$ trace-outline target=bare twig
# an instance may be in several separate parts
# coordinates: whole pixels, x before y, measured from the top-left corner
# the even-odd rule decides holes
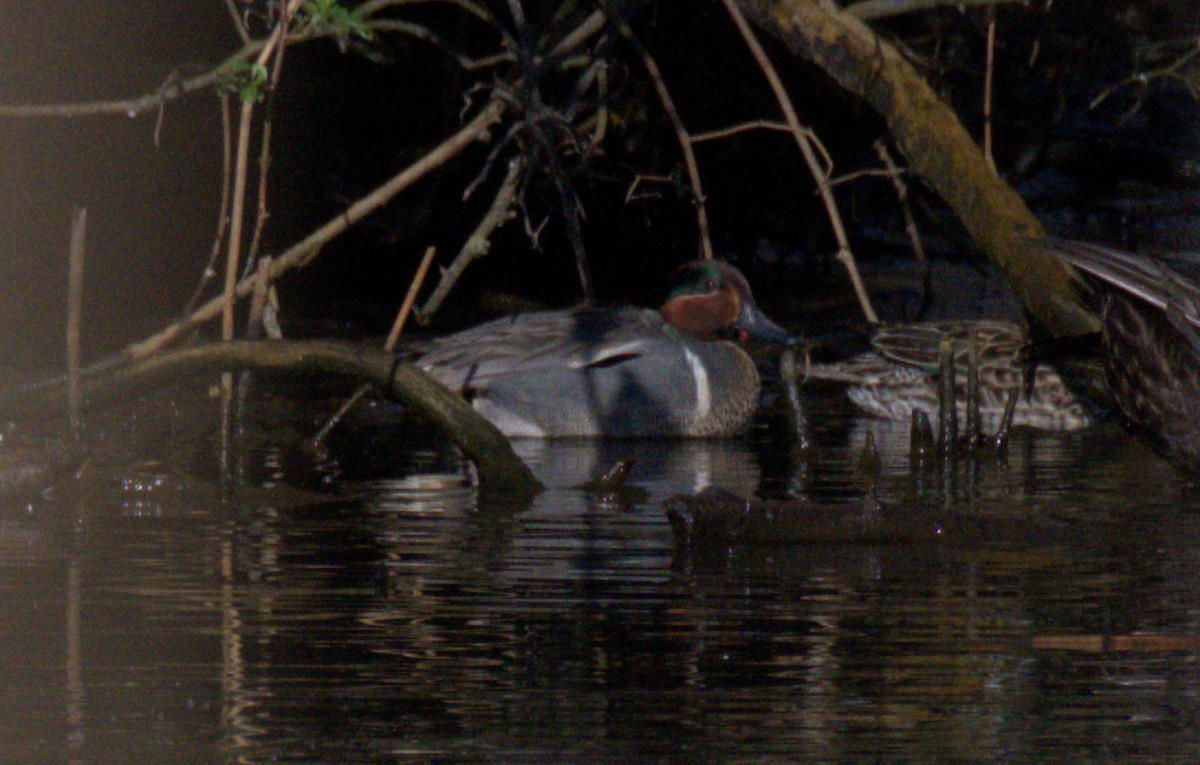
[[[168,103],[186,95],[211,88],[255,57],[261,65],[270,57],[272,49],[279,44],[278,30],[266,39],[249,39],[247,32],[230,0],[225,0],[243,41],[242,47],[208,71],[194,77],[180,79],[173,72],[152,92],[133,98],[47,104],[0,104],[0,117],[19,118],[71,118],[109,114],[116,114],[134,117],[152,110],[157,112],[161,122],[162,108]],[[383,31],[400,31],[426,40],[448,51],[465,69],[473,70],[513,60],[509,52],[479,59],[471,59],[455,51],[432,32],[414,24],[393,20],[371,18],[388,7],[440,2],[453,5],[489,24],[493,24],[493,17],[481,6],[468,0],[373,0],[358,7],[359,16],[368,28]],[[289,44],[332,37],[339,33],[335,29],[315,28],[287,38]]]
[[[892,177],[894,173],[885,169],[861,169],[830,178],[829,183],[831,187],[853,182],[863,178],[876,177]]]
[[[280,41],[280,28],[276,26],[276,31],[266,39],[251,40],[210,70],[194,77],[179,79],[173,72],[152,92],[134,98],[48,104],[0,104],[0,117],[19,118],[71,118],[109,114],[116,114],[134,117],[151,110],[160,111],[164,105],[183,96],[215,86],[254,58],[260,64],[264,64]],[[288,44],[317,40],[335,36],[337,32],[332,29],[314,29],[286,37]],[[474,4],[452,2],[460,7],[469,8]],[[476,66],[483,65],[475,61]]]
[[[719,129],[691,135],[692,144],[712,140],[721,139],[744,132],[761,129],[785,132],[791,132],[791,126],[785,123],[765,120],[755,120]]]
[[[175,81],[167,87],[160,87],[151,93],[130,99],[35,105],[0,105],[0,117],[35,118],[69,118],[107,114],[119,114],[135,117],[144,112],[159,109],[162,105],[185,95],[211,87],[261,51],[266,45],[266,41],[254,41],[245,45],[212,70],[195,77]],[[166,81],[171,82],[173,76]]]
[[[490,239],[495,230],[511,217],[511,208],[524,173],[524,160],[518,157],[509,161],[507,173],[488,210],[449,266],[443,269],[439,283],[422,307],[416,310],[417,320],[426,324],[448,295],[454,285],[471,262],[487,254],[490,248]]]
[[[232,179],[232,148],[230,98],[227,93],[220,93],[222,136],[222,186],[216,230],[208,261],[192,295],[181,312],[181,317],[186,316],[191,312],[216,273],[216,264],[221,252],[229,220],[228,213]]]
[[[669,176],[661,176],[642,174],[638,174],[633,179],[627,189],[624,199],[625,204],[642,199],[656,199],[661,198],[661,194],[651,191],[643,192],[639,189],[644,183],[677,184],[678,180],[673,174]]]
[[[387,351],[394,351],[408,317],[412,311],[418,293],[425,280],[427,273],[436,253],[436,248],[430,245],[425,253],[407,292],[384,346]]]
[[[669,90],[655,61],[640,43],[626,24],[622,24],[620,31],[636,48],[653,83],[661,103],[674,129],[683,157],[693,195],[693,203],[696,208],[697,222],[700,238],[700,247],[702,259],[709,260],[713,259],[713,254],[704,195],[692,141],[679,115]]]
[[[230,229],[226,258],[226,265],[223,295],[222,326],[222,339],[227,341],[233,339],[235,294],[238,281],[238,265],[240,256],[242,231],[244,216],[244,202],[250,132],[253,110],[253,103],[243,100],[241,104],[234,170],[234,181],[229,215]]]
[[[878,323],[878,318],[870,302],[853,257],[843,223],[829,184],[829,172],[821,167],[814,144],[815,135],[801,125],[793,105],[777,73],[741,11],[733,0],[721,0],[770,85],[814,179],[826,208],[839,249],[836,257],[845,267],[865,317],[870,324]]]
[[[249,43],[251,39],[242,18],[242,16],[234,4],[234,0],[224,0],[224,4],[231,17],[232,22],[239,36],[242,40],[243,44]]]
[[[502,52],[476,59],[470,57],[447,42],[439,35],[425,27],[411,22],[392,19],[371,20],[366,26],[376,32],[393,32],[406,35],[428,43],[445,54],[453,58],[460,67],[467,71],[473,71],[514,61],[515,57],[509,52]]]
[[[1134,85],[1144,94],[1147,90],[1150,82],[1156,79],[1171,79],[1183,85],[1193,97],[1200,97],[1200,92],[1194,79],[1178,72],[1200,54],[1200,38],[1197,38],[1187,51],[1166,65],[1137,73],[1105,89],[1089,103],[1089,109],[1094,109],[1118,90]],[[1131,118],[1141,106],[1142,98],[1138,98],[1123,119]]]
[[[245,193],[250,135],[254,105],[254,94],[242,98],[230,215],[230,232],[227,252],[222,319],[222,340],[232,340],[234,331],[234,307],[239,280],[238,271],[242,242],[242,233],[245,208]],[[273,55],[277,64],[273,67],[276,77],[279,73],[280,59],[285,49],[285,38],[293,17],[304,0],[290,0],[266,44],[256,59],[256,66],[265,66]],[[265,184],[265,179],[259,181]]]
[[[268,94],[268,103],[262,125],[260,140],[260,154],[259,159],[257,205],[255,219],[255,226],[247,253],[246,263],[242,278],[248,276],[257,258],[263,232],[270,216],[267,204],[273,118],[273,103],[281,77],[284,59],[287,45],[280,45],[278,53],[274,56]],[[281,20],[280,24],[286,24],[291,15]]]
[[[369,0],[357,8],[361,18],[369,18],[388,8],[433,3],[443,3],[456,6],[490,25],[494,23],[494,18],[484,7],[469,0]]]
[[[873,143],[877,153],[886,168],[894,186],[900,203],[905,222],[905,230],[909,237],[918,265],[922,285],[921,298],[917,312],[917,318],[922,317],[927,309],[931,294],[931,276],[928,262],[909,200],[909,189],[885,144],[881,139]]]
[[[591,36],[602,30],[607,22],[605,14],[600,10],[595,10],[579,25],[557,43],[548,55],[552,58],[558,58],[574,50]]]
[[[262,123],[258,169],[257,196],[254,228],[247,251],[245,267],[242,274],[243,279],[253,269],[259,250],[263,233],[270,214],[267,204],[272,128],[272,120],[269,110]]]

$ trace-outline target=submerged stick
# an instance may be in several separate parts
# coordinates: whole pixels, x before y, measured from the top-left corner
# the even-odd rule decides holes
[[[919,409],[914,408],[911,413],[910,440],[910,462],[919,463],[928,459],[935,447],[935,441],[932,426],[926,413]]]
[[[80,404],[81,338],[80,334],[81,320],[86,223],[86,208],[76,208],[73,213],[70,234],[68,282],[67,325],[66,333],[67,394],[70,428],[74,439],[78,440],[80,433]]]
[[[968,342],[968,361],[966,395],[966,410],[965,435],[968,448],[974,450],[980,443],[982,426],[981,422],[979,380],[979,360],[978,347],[973,335]]]
[[[780,375],[784,385],[785,397],[788,407],[788,420],[796,449],[806,452],[812,449],[813,442],[809,425],[798,384],[799,370],[796,361],[794,348],[789,347],[781,354],[780,365]]]
[[[939,383],[938,387],[939,397],[938,430],[939,448],[944,454],[954,449],[958,437],[957,412],[955,396],[956,382],[956,371],[952,339],[946,338],[939,345]]]
[[[1003,454],[1006,450],[1008,445],[1010,433],[1014,417],[1015,409],[1020,394],[1019,390],[1015,389],[1010,392],[1005,408],[999,428],[993,439],[993,447],[998,454]]]

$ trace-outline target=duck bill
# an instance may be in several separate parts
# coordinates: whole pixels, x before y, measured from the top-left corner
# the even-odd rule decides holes
[[[752,303],[744,302],[741,312],[734,326],[744,337],[770,343],[785,345],[795,342],[798,338],[774,322]]]

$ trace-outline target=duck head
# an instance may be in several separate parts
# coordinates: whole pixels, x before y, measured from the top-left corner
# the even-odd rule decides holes
[[[740,340],[750,338],[781,344],[792,342],[795,338],[761,312],[756,305],[745,277],[733,266],[722,261],[708,260],[688,263],[677,269],[669,281],[666,300],[659,311],[663,319],[678,329],[701,339],[710,340],[735,332]]]

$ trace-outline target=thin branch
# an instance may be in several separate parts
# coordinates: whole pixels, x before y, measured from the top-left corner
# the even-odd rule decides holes
[[[877,153],[887,169],[887,173],[893,184],[900,202],[905,223],[905,230],[909,237],[918,265],[921,280],[922,290],[916,318],[923,317],[931,297],[931,276],[928,262],[909,200],[909,189],[902,176],[902,172],[895,163],[883,140],[877,140],[874,144]]]
[[[558,58],[574,50],[590,37],[604,28],[607,22],[605,14],[599,10],[595,10],[584,21],[559,41],[549,53],[550,58]]]
[[[473,71],[514,61],[515,57],[510,52],[503,52],[477,59],[471,58],[447,42],[439,35],[425,27],[411,22],[391,19],[371,20],[366,26],[376,32],[393,32],[406,35],[428,43],[455,60],[461,68],[467,71]]]
[[[713,260],[713,251],[703,190],[697,162],[692,142],[675,106],[674,101],[655,61],[636,38],[627,24],[621,24],[620,32],[635,46],[652,81],[664,110],[672,124],[682,153],[693,195],[693,202],[696,208],[697,221],[700,237],[701,255],[704,260]]]
[[[234,4],[234,0],[224,0],[224,4],[231,17],[234,26],[244,45],[252,41],[244,23],[241,15]]]
[[[258,169],[257,197],[254,229],[247,251],[246,263],[242,276],[246,276],[254,266],[260,248],[262,235],[270,215],[267,204],[272,128],[272,119],[269,110],[262,123]]]
[[[224,290],[224,305],[222,313],[222,339],[228,341],[233,339],[234,327],[234,307],[239,280],[238,273],[242,242],[242,233],[245,210],[245,193],[250,135],[254,106],[254,96],[243,96],[241,108],[234,173],[234,181],[230,212],[230,232],[227,251]],[[284,40],[293,17],[304,0],[290,0],[270,37],[256,59],[256,66],[265,66],[273,55],[277,63],[285,50]],[[276,65],[275,74],[279,71]]]
[[[638,174],[632,180],[625,194],[624,201],[627,205],[631,202],[643,199],[657,199],[663,197],[659,193],[651,191],[645,192],[640,192],[640,188],[644,183],[677,184],[678,180],[674,175],[666,176],[659,176],[643,174]]]
[[[829,182],[832,187],[852,182],[863,178],[874,177],[890,177],[894,175],[892,171],[880,169],[864,169],[858,170],[834,177],[831,177]]]
[[[242,101],[241,106],[234,172],[234,181],[229,215],[230,227],[226,258],[226,264],[223,297],[222,324],[222,339],[227,341],[233,339],[234,323],[234,308],[241,244],[244,209],[246,177],[253,106],[252,102]]]
[[[691,135],[691,143],[695,143],[726,138],[741,133],[759,129],[786,132],[792,132],[792,127],[785,123],[766,120],[756,120],[697,134]]]
[[[229,220],[228,213],[232,182],[232,148],[230,98],[227,93],[220,93],[222,136],[222,185],[216,230],[208,261],[192,295],[181,312],[181,317],[190,313],[216,274],[216,263],[221,253]]]
[[[426,251],[412,280],[409,288],[384,345],[385,350],[394,351],[407,320],[413,309],[418,292],[423,284],[436,252],[436,247],[430,246]]]
[[[257,258],[263,232],[270,215],[267,205],[273,119],[273,105],[281,77],[287,44],[279,46],[278,54],[274,56],[268,94],[268,102],[263,121],[260,139],[260,150],[258,174],[258,189],[254,231],[247,252],[246,264],[242,277],[248,276]],[[290,19],[290,15],[279,23],[284,24]]]
[[[454,285],[471,262],[486,255],[490,249],[490,239],[495,230],[511,217],[511,207],[523,177],[525,165],[522,158],[518,157],[509,161],[506,175],[488,210],[448,267],[443,269],[439,283],[422,307],[416,310],[417,320],[426,324],[449,294]]]
[[[166,104],[183,96],[215,86],[224,78],[257,56],[260,64],[265,62],[278,41],[274,32],[268,39],[250,41],[209,71],[191,78],[180,79],[172,72],[155,91],[137,97],[126,99],[49,104],[0,104],[0,117],[21,118],[71,118],[112,114],[136,117],[145,112],[159,110]],[[290,44],[316,40],[334,36],[337,30],[317,28],[298,35],[289,35],[286,41]]]
[[[119,114],[134,118],[144,112],[158,109],[164,104],[191,93],[209,88],[219,83],[222,78],[263,50],[267,41],[249,42],[210,71],[195,77],[179,80],[172,74],[163,83],[171,83],[165,87],[161,86],[151,93],[130,99],[37,105],[0,105],[0,117],[33,118],[69,118],[110,114]]]
[[[801,125],[793,105],[779,76],[742,13],[733,0],[722,0],[751,53],[762,70],[791,129],[806,163],[816,183],[832,226],[839,249],[836,257],[845,267],[865,317],[870,324],[878,323],[878,318],[870,302],[852,254],[844,226],[829,184],[829,172],[820,166],[814,144],[816,137],[812,132]],[[820,149],[828,163],[828,154],[822,145]]]
[[[494,24],[494,17],[482,6],[468,0],[369,0],[358,7],[357,11],[361,18],[368,18],[388,8],[433,3],[442,3],[456,6],[490,25]]]
[[[243,46],[209,71],[191,78],[180,79],[173,72],[152,92],[135,98],[48,104],[0,104],[0,117],[19,118],[70,118],[114,114],[136,117],[151,110],[161,111],[164,105],[188,94],[213,87],[239,67],[257,56],[260,63],[264,63],[271,53],[264,48],[277,46],[274,34],[266,39],[249,40],[240,19],[236,18],[236,9],[230,8],[243,40]],[[453,5],[489,24],[494,24],[493,18],[483,7],[467,0],[370,0],[357,8],[361,18],[366,20],[388,7],[440,2]],[[396,21],[380,19],[367,22],[366,27],[407,32],[436,43],[440,38],[427,30],[419,31],[415,26]],[[511,54],[500,54],[475,61],[446,48],[465,69],[473,70],[513,60]],[[339,32],[333,28],[307,30],[300,34],[288,36],[287,43],[292,44],[335,36]],[[225,0],[228,8],[232,0]]]
[[[1137,73],[1105,89],[1089,103],[1089,109],[1094,109],[1116,91],[1132,85],[1141,89],[1143,96],[1148,85],[1152,80],[1162,78],[1175,80],[1184,85],[1193,96],[1197,98],[1197,88],[1192,79],[1177,73],[1200,54],[1200,39],[1196,39],[1186,52],[1164,66]],[[1140,106],[1143,99],[1139,98],[1124,119],[1128,119]]]

